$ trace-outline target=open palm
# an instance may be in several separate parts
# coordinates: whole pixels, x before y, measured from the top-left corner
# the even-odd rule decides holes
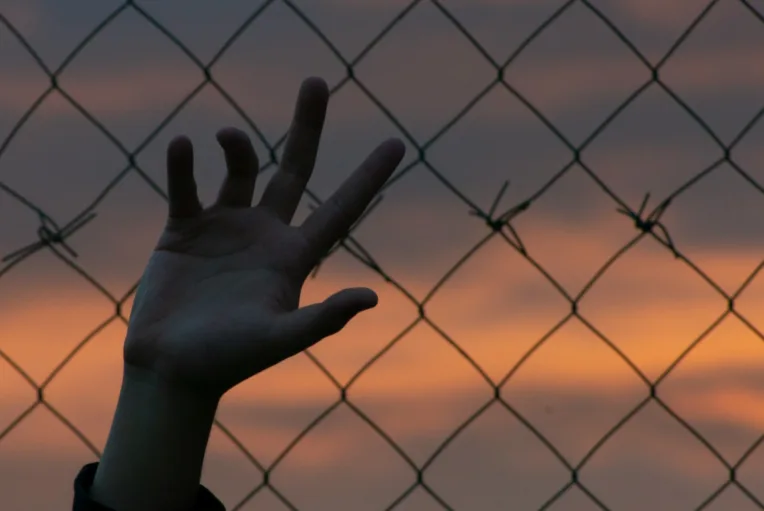
[[[323,80],[311,77],[302,83],[280,168],[271,179],[258,206],[251,205],[260,163],[246,134],[230,127],[219,132],[217,138],[225,154],[227,174],[215,204],[206,209],[200,204],[193,175],[193,154],[191,142],[183,136],[171,141],[167,154],[169,219],[143,275],[134,302],[124,348],[125,364],[147,370],[171,383],[219,395],[253,375],[305,349],[342,329],[356,314],[377,304],[376,294],[368,288],[348,288],[319,303],[298,309],[302,285],[315,265],[359,217],[402,159],[406,148],[399,139],[391,139],[377,147],[339,189],[299,227],[289,226],[314,166],[328,101],[328,88]]]

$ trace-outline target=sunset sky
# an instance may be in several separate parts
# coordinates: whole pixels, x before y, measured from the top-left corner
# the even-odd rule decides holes
[[[321,76],[333,90],[310,193],[324,201],[376,145],[393,135],[405,141],[408,151],[378,205],[351,235],[391,281],[340,247],[306,283],[301,304],[314,303],[345,287],[368,286],[379,294],[380,304],[310,351],[342,386],[398,336],[395,345],[352,382],[349,401],[389,436],[424,473],[424,481],[447,508],[420,487],[394,509],[401,511],[538,509],[571,481],[570,471],[517,417],[530,423],[575,467],[613,427],[650,395],[646,382],[660,379],[656,395],[717,451],[717,455],[653,399],[589,457],[577,477],[597,503],[575,484],[548,508],[554,511],[696,509],[728,481],[732,467],[764,433],[764,278],[760,274],[764,234],[764,122],[747,128],[764,106],[764,2],[732,0],[420,0],[252,0],[148,0],[135,2],[207,65],[256,9],[266,8],[213,64],[210,74],[274,146],[288,129],[299,85],[308,76]],[[37,400],[37,390],[6,359],[23,369],[50,404],[102,451],[120,388],[125,322],[114,314],[117,300],[128,319],[132,293],[166,220],[164,152],[172,137],[186,133],[194,142],[199,195],[205,205],[212,203],[226,171],[214,132],[227,125],[247,130],[265,167],[270,149],[213,85],[208,84],[152,139],[152,133],[205,78],[190,57],[132,7],[126,8],[61,71],[57,84],[115,137],[107,137],[59,92],[51,92],[14,134],[21,119],[50,86],[50,80],[7,24],[14,26],[52,73],[122,0],[0,0],[0,258],[38,241],[39,209],[61,228],[90,207],[97,216],[66,240],[77,258],[56,244],[20,261],[0,262],[0,435]],[[385,510],[417,480],[411,465],[346,404],[340,404],[278,463],[269,480],[298,510]],[[269,466],[304,428],[340,399],[338,387],[303,353],[243,383],[224,396],[216,418],[262,466]],[[42,403],[0,439],[0,498],[6,511],[69,509],[74,476],[97,456]],[[213,428],[201,481],[232,510],[262,481],[261,472],[217,425]],[[757,448],[735,472],[749,497],[733,483],[704,509],[746,511],[764,504],[764,447]],[[490,230],[473,209],[487,214],[506,180],[510,180],[493,216],[530,200],[528,208],[510,221],[527,254]],[[500,389],[517,416],[496,401],[431,461],[436,448],[495,395],[486,378],[498,385],[531,348],[545,340]],[[708,15],[659,68],[662,85],[651,82],[652,72],[601,18],[605,17],[655,66],[710,3]],[[483,52],[501,66],[538,27],[564,6],[565,10],[513,60],[503,75],[523,100],[495,81],[497,73]],[[643,220],[670,196],[654,235],[642,234],[620,208],[637,212],[649,192]],[[245,511],[289,510],[266,488],[240,508]],[[349,70],[295,11],[300,10],[353,68],[355,79],[344,82]],[[315,203],[306,193],[293,222],[302,223]],[[48,383],[48,378],[82,341],[105,324]],[[480,242],[481,246],[432,294],[442,277]],[[355,58],[398,17],[403,18],[356,63]],[[640,88],[642,92],[600,132],[607,118]],[[270,165],[254,191],[257,202],[276,166]],[[443,12],[457,19],[483,49],[479,51]],[[456,123],[439,133],[482,92],[484,96]],[[530,103],[564,138],[557,136],[523,101]],[[123,172],[133,151],[139,171]],[[700,337],[700,341],[675,367],[671,366]],[[470,363],[442,334],[472,358]],[[696,119],[670,95],[679,96]]]

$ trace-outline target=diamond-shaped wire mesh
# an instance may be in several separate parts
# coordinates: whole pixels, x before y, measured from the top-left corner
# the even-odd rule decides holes
[[[491,389],[492,397],[448,436],[423,465],[415,463],[398,443],[347,397],[346,390],[407,332],[395,337],[343,386],[309,350],[304,353],[337,388],[340,399],[312,422],[268,467],[246,454],[266,476],[234,509],[241,509],[266,487],[289,509],[299,509],[267,476],[290,451],[342,402],[370,426],[416,474],[416,481],[391,501],[387,509],[397,508],[417,489],[426,491],[444,510],[454,507],[424,480],[425,471],[463,431],[488,409],[498,404],[519,420],[552,454],[570,474],[570,480],[551,495],[538,509],[551,509],[572,486],[580,489],[598,509],[610,509],[579,479],[579,473],[602,446],[649,403],[656,403],[676,420],[691,435],[698,439],[730,474],[726,482],[711,492],[698,509],[709,507],[728,487],[735,486],[757,507],[764,509],[761,499],[739,481],[736,473],[764,439],[762,434],[735,463],[728,462],[708,440],[669,407],[657,393],[659,386],[718,323],[721,318],[684,350],[660,377],[652,381],[615,345],[578,313],[578,305],[607,267],[628,252],[638,240],[649,235],[711,285],[713,281],[680,252],[660,219],[673,200],[720,166],[727,164],[762,191],[730,155],[732,149],[750,132],[764,112],[764,108],[758,111],[730,144],[724,144],[707,123],[661,80],[661,69],[720,0],[710,1],[656,65],[652,65],[604,13],[587,0],[568,0],[539,26],[504,63],[495,62],[440,0],[428,0],[489,61],[496,75],[486,88],[431,139],[421,144],[407,134],[408,141],[419,149],[419,157],[387,183],[387,188],[413,167],[420,164],[441,181],[477,217],[485,223],[485,238],[466,253],[421,302],[414,299],[404,285],[383,271],[370,253],[353,238],[353,231],[369,216],[377,201],[328,255],[342,249],[396,288],[419,308],[419,318],[410,328],[423,321],[441,333],[424,308],[445,281],[489,240],[498,237],[523,257],[542,269],[527,250],[511,221],[531,208],[553,183],[575,166],[584,170],[619,207],[618,212],[627,217],[638,232],[632,240],[612,256],[577,297],[572,298],[556,286],[571,308],[556,327],[541,339],[498,382],[491,379],[477,362],[443,333],[442,337],[469,363]],[[215,87],[270,150],[270,160],[260,171],[278,164],[276,155],[287,134],[272,144],[213,76],[211,69],[233,44],[273,3],[285,5],[316,34],[347,69],[346,76],[329,91],[334,95],[351,81],[405,134],[407,130],[352,72],[374,46],[417,5],[427,0],[413,0],[351,61],[347,61],[292,0],[269,0],[262,3],[239,27],[210,62],[203,62],[148,12],[132,1],[126,1],[104,19],[64,61],[58,69],[52,72],[0,9],[0,26],[21,43],[49,78],[49,86],[0,144],[0,161],[16,135],[48,95],[56,90],[125,155],[125,168],[108,188],[118,187],[121,180],[134,171],[166,199],[136,161],[136,157],[205,86]],[[571,464],[537,428],[501,395],[502,388],[558,327],[575,317],[631,368],[644,385],[644,398],[602,437],[577,464]],[[70,62],[99,33],[129,10],[142,16],[188,56],[203,73],[203,79],[152,132],[148,134],[135,152],[127,151],[117,138],[58,84],[58,78]],[[506,79],[506,70],[534,39],[554,25],[573,5],[584,6],[627,46],[650,72],[650,79],[630,95],[581,144],[574,144]],[[570,159],[541,190],[504,212],[494,211],[507,188],[507,182],[499,191],[489,212],[481,209],[459,192],[425,157],[425,151],[465,115],[490,89],[504,88],[521,103],[570,151]],[[631,209],[581,160],[581,152],[595,140],[621,112],[649,88],[657,86],[668,94],[717,144],[724,156],[705,168],[650,211],[646,211],[648,195],[637,212]],[[3,256],[0,278],[39,250],[48,250],[92,282],[86,270],[77,265],[77,253],[67,245],[67,238],[96,217],[100,199],[86,207],[68,224],[60,226],[39,207],[0,180],[0,193],[34,211],[39,216],[38,241]],[[37,401],[0,432],[0,441],[23,422],[37,406],[47,407],[99,458],[100,450],[46,400],[44,388],[90,339],[91,335],[70,352],[41,386],[2,349],[0,356],[37,391]],[[734,309],[735,299],[758,272],[758,267],[744,285],[731,297],[714,284],[714,289],[728,302],[727,315],[735,315],[760,337],[759,332]],[[114,302],[113,320],[128,322],[120,310],[137,288],[137,281],[127,295]],[[747,0],[731,0],[746,8],[752,17],[764,22],[760,13]],[[214,426],[235,441],[235,436],[217,419]],[[306,192],[316,207],[321,202],[308,186]],[[551,275],[543,272],[550,282],[558,284]],[[244,452],[246,448],[236,441],[236,446]]]

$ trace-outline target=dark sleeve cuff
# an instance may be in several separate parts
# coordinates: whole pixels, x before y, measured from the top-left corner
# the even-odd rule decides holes
[[[94,462],[86,465],[82,468],[76,477],[74,483],[74,496],[73,511],[115,511],[111,509],[91,500],[89,493],[98,466],[98,462]],[[199,485],[198,495],[194,506],[190,511],[226,511],[222,503],[207,489],[203,485]]]

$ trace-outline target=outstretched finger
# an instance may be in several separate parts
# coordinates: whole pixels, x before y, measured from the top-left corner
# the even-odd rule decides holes
[[[203,209],[197,194],[197,188],[193,173],[193,147],[191,142],[186,136],[180,136],[173,139],[170,143],[167,150],[167,182],[169,201],[169,217],[173,219],[180,219],[191,218],[199,214]]]
[[[393,138],[379,145],[328,200],[316,209],[301,225],[300,229],[312,247],[311,259],[316,261],[326,253],[350,228],[363,212],[382,186],[392,174],[405,154],[405,146],[401,140]]]
[[[235,128],[224,128],[217,133],[217,140],[224,152],[227,169],[227,173],[221,187],[215,205],[233,208],[243,208],[251,206],[254,190],[259,169],[259,162],[249,137],[242,131]]]
[[[326,114],[329,93],[326,83],[320,78],[312,77],[303,82],[298,95],[293,118],[280,167],[271,179],[262,197],[260,205],[272,211],[286,224],[290,224],[314,167]]]
[[[321,340],[337,333],[345,327],[353,318],[362,312],[377,306],[378,298],[375,292],[368,288],[347,288],[331,296],[322,302],[311,304],[284,314],[277,316],[272,327],[269,332],[269,341],[273,347],[271,351],[276,357],[273,364],[296,354],[312,346]],[[262,364],[262,354],[253,352],[252,357]]]

